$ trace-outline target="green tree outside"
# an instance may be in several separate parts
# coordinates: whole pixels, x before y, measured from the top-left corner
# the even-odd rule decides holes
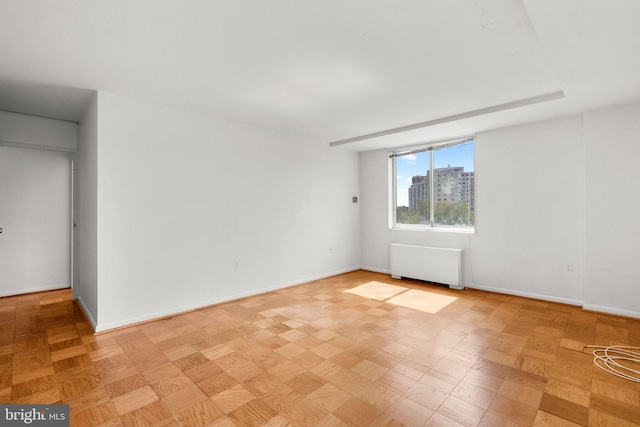
[[[443,201],[436,202],[434,216],[435,225],[464,226],[474,226],[474,212],[468,206],[466,202],[462,201],[452,202]],[[400,224],[429,224],[430,220],[430,205],[428,201],[424,200],[418,200],[418,209],[414,210],[410,210],[407,206],[398,206],[396,209],[396,222]]]
[[[464,226],[469,226],[474,224],[474,212],[470,210],[466,202],[462,201],[450,202],[443,201],[441,202],[436,202],[434,216],[435,224],[441,225]]]

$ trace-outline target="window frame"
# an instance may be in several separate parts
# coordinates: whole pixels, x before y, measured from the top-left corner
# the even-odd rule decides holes
[[[475,214],[477,206],[476,188],[477,178],[475,174],[476,168],[475,154],[476,134],[443,140],[428,142],[412,146],[407,146],[388,150],[389,192],[389,229],[394,230],[432,231],[447,232],[466,234],[475,234],[476,230],[476,219]],[[473,141],[474,203],[474,224],[471,226],[456,226],[435,224],[435,202],[436,194],[435,190],[437,185],[435,178],[434,157],[433,152],[465,143]],[[396,158],[426,152],[430,152],[429,161],[429,172],[433,178],[429,180],[429,217],[429,224],[409,224],[397,223],[397,190],[398,186],[397,179],[397,175]]]

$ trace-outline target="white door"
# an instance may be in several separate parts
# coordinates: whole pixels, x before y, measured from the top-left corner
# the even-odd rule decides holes
[[[41,150],[0,146],[0,296],[69,287],[71,286],[71,235],[72,201],[72,159],[69,153]]]

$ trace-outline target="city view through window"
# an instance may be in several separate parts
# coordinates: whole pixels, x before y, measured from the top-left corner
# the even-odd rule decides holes
[[[395,224],[407,224],[464,227],[473,227],[475,223],[475,178],[473,148],[473,139],[459,144],[430,151],[423,151],[405,155],[399,155],[394,158],[396,177],[396,199],[395,203],[396,217]],[[431,170],[431,156],[433,156],[433,170]],[[432,186],[431,181],[432,177],[434,181]]]

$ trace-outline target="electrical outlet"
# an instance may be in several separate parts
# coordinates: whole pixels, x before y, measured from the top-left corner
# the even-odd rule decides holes
[[[564,267],[564,272],[567,273],[572,273],[574,272],[574,268],[573,264],[566,264]]]
[[[240,268],[240,266],[239,261],[235,261],[234,264],[234,268],[235,270],[239,270]]]

